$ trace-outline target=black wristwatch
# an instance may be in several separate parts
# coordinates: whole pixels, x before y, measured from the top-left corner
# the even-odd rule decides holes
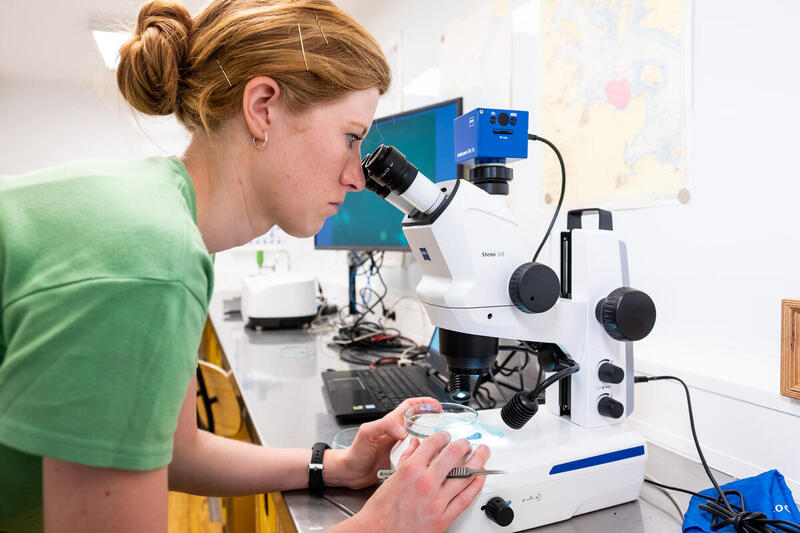
[[[319,442],[313,445],[312,450],[311,460],[308,466],[309,488],[310,492],[315,495],[321,495],[324,487],[323,482],[323,457],[325,450],[330,449],[329,445],[323,442]]]

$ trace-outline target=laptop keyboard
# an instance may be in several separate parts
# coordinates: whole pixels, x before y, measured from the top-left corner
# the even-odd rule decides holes
[[[388,366],[384,367],[378,367],[373,370],[357,370],[359,375],[369,389],[373,392],[384,409],[391,410],[407,398],[431,395],[430,391],[422,388],[413,382],[406,373],[408,370],[415,371],[406,367]]]

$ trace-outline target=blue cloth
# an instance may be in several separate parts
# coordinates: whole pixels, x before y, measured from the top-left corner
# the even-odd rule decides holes
[[[749,512],[761,512],[769,519],[800,522],[800,512],[782,475],[776,470],[771,470],[756,476],[734,481],[720,487],[724,490],[738,490],[742,495],[745,502],[745,510]],[[699,505],[708,501],[697,496],[693,496],[684,518],[683,533],[690,533],[711,532],[712,513],[699,509]],[[741,507],[741,502],[736,495],[726,495],[730,504]],[[716,499],[718,493],[714,487],[699,492]],[[730,525],[717,531],[724,533],[734,532],[734,526]]]

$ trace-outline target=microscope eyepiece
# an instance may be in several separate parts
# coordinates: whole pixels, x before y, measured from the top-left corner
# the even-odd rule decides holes
[[[362,164],[365,175],[382,187],[391,191],[395,197],[399,198],[403,202],[393,202],[390,195],[383,196],[408,215],[415,210],[425,214],[430,214],[441,204],[445,197],[444,193],[430,180],[420,173],[416,167],[408,161],[400,151],[391,146],[381,145],[373,153],[363,157]],[[373,186],[369,185],[369,189],[381,195]]]
[[[370,177],[371,176],[366,175],[365,184],[365,188],[375,193],[380,197],[385,199],[391,192],[389,188],[385,187]]]
[[[415,179],[418,173],[418,169],[406,159],[404,155],[392,146],[380,145],[371,155],[367,156],[364,167],[376,181],[387,187],[401,196],[411,185]]]

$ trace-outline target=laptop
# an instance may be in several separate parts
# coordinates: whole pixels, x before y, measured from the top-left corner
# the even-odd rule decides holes
[[[443,358],[439,352],[438,328],[436,328],[429,344],[428,358],[425,363],[405,366],[379,366],[374,369],[361,369],[342,371],[329,370],[322,372],[323,386],[330,408],[340,423],[358,423],[379,418],[390,412],[404,400],[411,397],[430,396],[443,402],[450,401],[446,388],[448,377],[446,373]]]

